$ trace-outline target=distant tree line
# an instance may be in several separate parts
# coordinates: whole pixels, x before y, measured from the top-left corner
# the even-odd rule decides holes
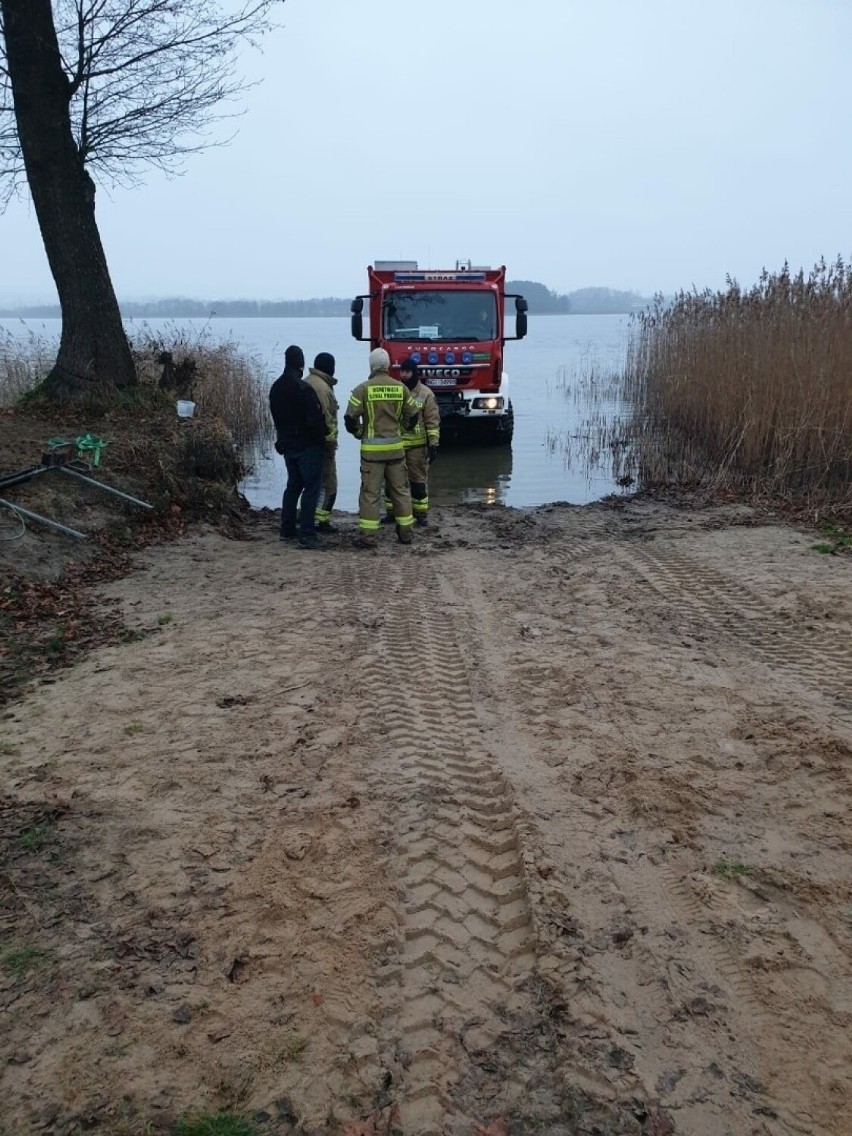
[[[120,312],[125,319],[205,318],[212,317],[235,318],[346,316],[350,309],[350,299],[327,297],[302,300],[198,300],[183,298],[167,298],[148,301],[120,301]],[[602,314],[625,313],[645,309],[650,301],[636,293],[600,287],[585,288],[565,294],[555,293],[541,283],[523,280],[507,281],[506,290],[510,293],[520,293],[526,297],[531,314]],[[0,317],[39,319],[60,318],[60,307],[54,304],[25,306],[12,309],[0,309]]]
[[[156,319],[201,317],[289,317],[340,316],[349,315],[350,300],[331,297],[303,300],[280,301],[234,300],[198,300],[183,298],[167,298],[148,301],[120,301],[121,314],[126,319],[152,318]],[[60,318],[60,307],[55,305],[32,305],[0,310],[0,317],[27,318]]]
[[[541,283],[524,280],[507,281],[506,290],[524,295],[528,302],[530,311],[536,314],[570,313],[575,314],[609,314],[628,313],[646,308],[651,301],[632,291],[621,291],[603,287],[588,287],[564,294],[554,292]]]
[[[513,280],[506,283],[506,292],[511,293],[519,293],[525,297],[529,305],[530,312],[538,314],[550,314],[567,313],[571,311],[570,298],[566,295],[561,295],[554,292],[541,283],[527,280]]]
[[[590,287],[577,290],[568,294],[571,312],[575,314],[609,314],[628,313],[643,310],[649,306],[651,300],[634,292],[617,290],[604,287]]]
[[[325,297],[302,300],[279,300],[275,301],[240,299],[203,301],[184,299],[164,299],[147,302],[129,302],[121,304],[122,314],[127,318],[209,317],[296,317],[347,316],[350,311],[350,299]]]

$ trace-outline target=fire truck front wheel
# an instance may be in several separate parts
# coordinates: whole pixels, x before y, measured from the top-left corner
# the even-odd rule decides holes
[[[509,400],[506,414],[493,419],[488,423],[492,428],[489,434],[489,441],[496,445],[510,445],[513,439],[514,425],[514,416],[512,402]]]

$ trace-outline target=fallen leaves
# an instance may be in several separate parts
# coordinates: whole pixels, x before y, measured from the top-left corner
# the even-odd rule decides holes
[[[132,640],[148,633],[130,630],[115,603],[110,603],[95,593],[94,586],[126,575],[132,567],[131,553],[148,545],[183,535],[185,528],[183,521],[169,516],[154,516],[138,520],[131,526],[124,524],[101,530],[90,535],[87,546],[95,554],[86,561],[70,564],[58,578],[49,581],[31,579],[21,574],[7,574],[0,583],[0,705],[12,701],[33,678],[45,681],[52,672],[74,663],[95,648]]]

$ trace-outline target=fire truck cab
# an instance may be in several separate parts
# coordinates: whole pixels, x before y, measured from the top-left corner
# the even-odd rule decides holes
[[[384,347],[391,359],[391,372],[398,375],[400,363],[409,356],[418,363],[420,379],[433,390],[441,412],[443,433],[472,433],[497,444],[510,444],[515,420],[502,358],[506,341],[523,339],[527,330],[527,303],[521,295],[505,293],[506,269],[471,265],[470,261],[457,263],[453,270],[420,270],[416,261],[379,261],[368,267],[369,291],[351,301],[352,335],[359,341],[369,342],[371,348]],[[515,300],[515,335],[505,335],[505,306],[508,299]],[[363,334],[364,302],[368,302],[369,336]]]

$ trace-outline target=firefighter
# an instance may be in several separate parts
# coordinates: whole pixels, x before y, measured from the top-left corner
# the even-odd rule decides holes
[[[336,452],[338,445],[338,423],[337,418],[339,407],[333,389],[338,380],[334,377],[335,357],[327,352],[321,352],[315,358],[313,367],[309,368],[308,383],[315,392],[322,408],[326,424],[325,448],[322,478],[322,493],[316,512],[316,533],[331,533],[337,530],[331,523],[331,515],[337,492]]]
[[[386,350],[377,347],[369,355],[370,376],[352,391],[344,417],[344,425],[347,431],[361,440],[361,488],[359,498],[359,537],[355,543],[358,548],[376,548],[379,530],[383,482],[387,481],[399,541],[405,545],[411,542],[414,521],[406,467],[402,433],[413,426],[418,414],[418,408],[406,387],[389,373],[390,360]]]
[[[419,526],[427,526],[429,505],[428,490],[428,477],[430,464],[436,459],[440,440],[440,412],[433,392],[418,379],[418,363],[409,357],[400,364],[400,379],[409,390],[420,411],[418,419],[413,428],[403,434],[407,473],[409,480],[415,524]],[[386,496],[386,522],[393,518],[392,501]]]

